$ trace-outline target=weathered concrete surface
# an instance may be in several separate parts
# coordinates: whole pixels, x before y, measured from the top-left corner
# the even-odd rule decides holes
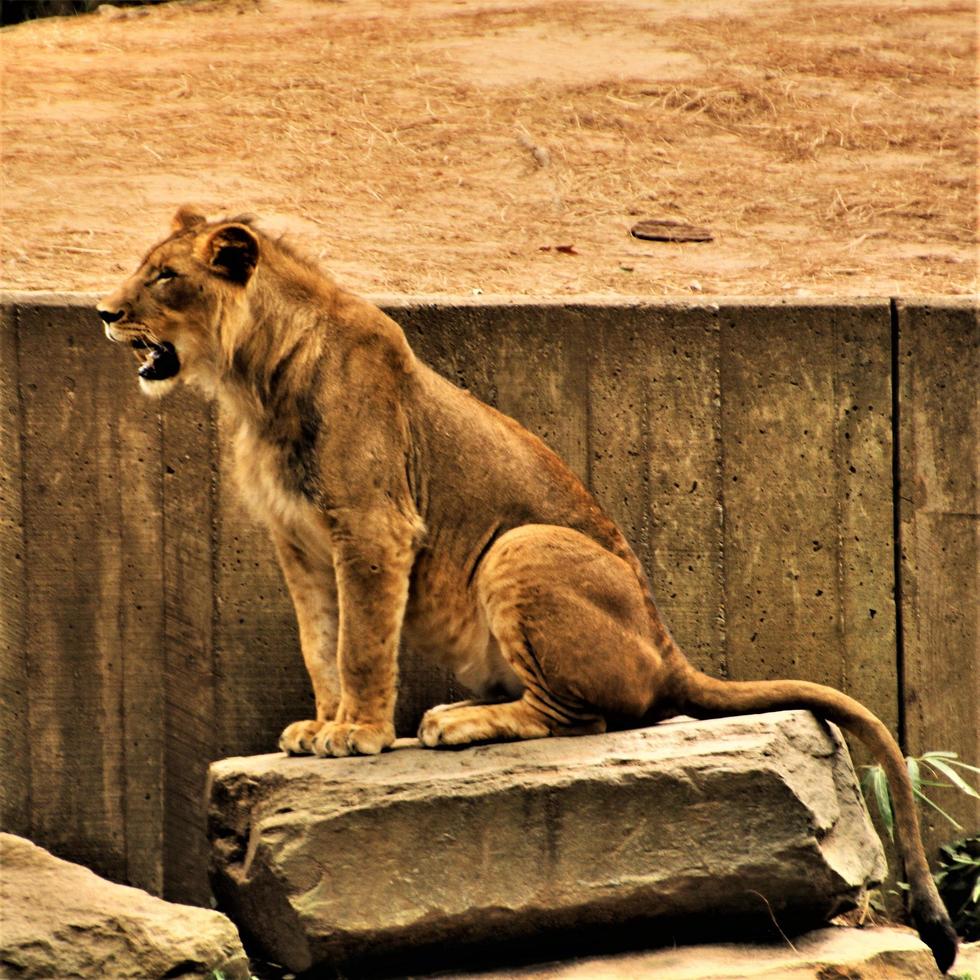
[[[980,320],[976,302],[898,303],[897,393],[900,428],[899,495],[901,573],[899,585],[903,612],[903,657],[908,751],[913,754],[939,749],[957,752],[962,760],[980,765],[980,601],[980,458]],[[958,792],[945,793],[940,804],[967,830],[980,827],[980,801]],[[949,824],[930,807],[923,812],[926,843],[937,845],[950,839]]]
[[[834,980],[928,980],[941,978],[930,951],[913,932],[894,928],[866,928],[830,927],[792,938],[791,943],[694,945],[665,950],[586,958],[570,962],[544,964],[517,969],[493,970],[445,975],[485,980],[636,980],[643,977],[658,980]],[[955,969],[957,975],[974,975],[980,964],[980,946],[962,948]]]
[[[975,764],[980,752],[976,691],[959,680],[979,675],[975,591],[977,508],[969,494],[977,471],[974,306],[960,300],[899,304],[900,370],[892,363],[893,311],[887,298],[841,303],[760,299],[678,302],[591,299],[552,301],[381,298],[422,356],[445,375],[518,418],[560,450],[623,528],[647,568],[664,617],[695,663],[715,675],[739,678],[790,676],[836,684],[866,704],[898,734],[902,691],[910,749],[951,748]],[[8,294],[0,298],[0,749],[0,825],[104,874],[180,901],[207,902],[206,839],[200,798],[210,760],[271,750],[284,725],[309,714],[312,696],[298,648],[293,611],[265,533],[243,513],[227,467],[226,428],[217,412],[188,391],[153,403],[138,393],[132,356],[104,340],[91,295]],[[402,651],[398,732],[410,735],[426,707],[464,695],[441,665]],[[902,506],[904,582],[895,582],[894,506]],[[966,826],[977,825],[974,803],[960,793],[943,798]],[[893,497],[893,456],[901,441],[901,501]],[[903,434],[888,412],[898,378]],[[893,595],[899,585],[906,636],[899,636]],[[904,642],[904,687],[898,680]]]
[[[0,374],[18,377],[16,397],[8,400],[8,425],[19,441],[19,472],[4,474],[4,490],[20,496],[11,515],[18,523],[2,524],[3,536],[12,538],[15,561],[5,569],[4,596],[17,597],[0,626],[3,637],[21,638],[20,648],[4,643],[4,664],[17,664],[21,698],[4,702],[2,727],[16,755],[4,757],[6,766],[17,773],[25,752],[31,760],[28,779],[11,781],[23,796],[4,803],[28,809],[28,824],[5,820],[1,827],[21,833],[112,878],[160,891],[160,866],[153,854],[162,803],[162,773],[157,762],[163,742],[164,713],[158,707],[162,687],[160,569],[160,471],[152,462],[158,452],[155,408],[120,390],[112,363],[84,356],[90,348],[89,323],[77,308],[38,305],[15,308],[15,334],[3,353],[15,356]]]
[[[898,721],[895,646],[890,358],[890,320],[888,307],[840,306],[757,308],[746,318],[737,307],[721,310],[721,444],[724,526],[725,644],[728,676],[738,679],[804,678],[833,686],[868,704],[894,732]]]
[[[0,833],[0,976],[23,978],[63,978],[76,977],[106,980],[171,978],[213,980],[217,969],[229,980],[248,980],[250,969],[234,925],[218,912],[164,902],[138,889],[110,883],[81,866],[57,858],[23,838]]]
[[[367,963],[383,951],[389,961],[430,948],[513,942],[558,931],[583,937],[593,928],[688,917],[702,934],[717,934],[733,924],[778,920],[788,928],[818,924],[857,900],[884,872],[880,846],[871,828],[840,737],[804,711],[703,722],[685,721],[624,733],[435,752],[409,744],[381,757],[340,760],[301,759],[272,755],[224,760],[211,766],[209,829],[212,842],[213,886],[220,905],[269,958],[299,972],[316,964]]]

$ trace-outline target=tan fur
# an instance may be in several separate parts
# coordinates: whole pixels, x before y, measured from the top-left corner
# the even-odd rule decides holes
[[[139,336],[174,344],[182,366],[175,380],[142,383],[147,390],[184,379],[218,398],[235,424],[238,476],[255,513],[270,529],[295,606],[304,657],[316,698],[316,717],[289,724],[279,740],[286,752],[336,756],[377,753],[393,743],[397,650],[403,637],[414,651],[449,664],[476,700],[432,708],[422,719],[419,736],[425,747],[600,732],[611,726],[647,724],[682,712],[701,717],[791,707],[811,708],[857,733],[886,765],[919,928],[945,968],[955,955],[955,940],[925,863],[910,786],[901,754],[884,725],[860,704],[830,688],[796,681],[725,683],[704,676],[689,665],[657,614],[642,568],[623,536],[569,469],[536,436],[432,372],[413,355],[400,328],[376,307],[343,291],[308,261],[257,231],[248,219],[211,223],[186,207],[175,218],[172,235],[149,252],[136,274],[101,305],[109,337],[120,342]],[[156,281],[164,266],[177,275]]]

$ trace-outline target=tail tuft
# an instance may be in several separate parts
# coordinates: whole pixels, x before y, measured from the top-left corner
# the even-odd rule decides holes
[[[931,909],[921,915],[913,906],[912,917],[921,939],[930,949],[941,973],[946,974],[955,962],[958,945],[958,937],[945,910]]]

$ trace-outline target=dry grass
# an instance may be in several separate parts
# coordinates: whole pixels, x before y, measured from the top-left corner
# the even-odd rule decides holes
[[[690,293],[694,279],[702,292],[959,293],[976,289],[976,211],[973,6],[961,4],[759,4],[744,15],[702,19],[651,17],[657,5],[525,3],[476,11],[436,0],[403,8],[283,0],[279,2],[170,5],[124,21],[91,16],[25,25],[3,31],[6,64],[3,115],[3,285],[15,288],[102,288],[129,267],[177,204],[189,199],[217,211],[285,214],[343,280],[368,291],[516,293]],[[505,53],[522,30],[582,43],[613,28],[701,59],[703,70],[681,77],[585,77],[573,83],[531,78],[520,84],[493,84],[453,57],[452,44],[470,42]],[[717,237],[711,246],[641,244],[627,236],[630,224],[652,215],[710,225]],[[575,256],[541,247],[575,244]]]

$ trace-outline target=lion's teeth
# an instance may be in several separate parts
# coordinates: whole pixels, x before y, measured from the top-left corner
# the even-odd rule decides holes
[[[180,365],[176,352],[172,344],[166,342],[158,345],[148,340],[146,345],[149,349],[149,353],[138,370],[140,377],[150,380],[162,380],[173,376],[179,371]]]

